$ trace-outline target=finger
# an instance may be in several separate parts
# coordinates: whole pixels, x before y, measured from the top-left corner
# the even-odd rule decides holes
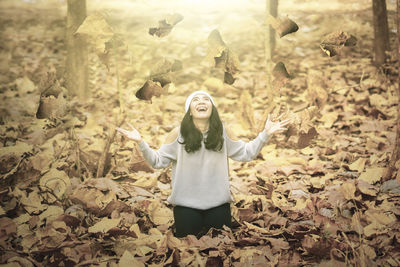
[[[278,120],[285,114],[283,114],[279,115],[279,117],[275,120]]]
[[[116,128],[117,131],[125,135],[128,135],[129,132],[127,130],[120,128]]]
[[[132,130],[137,130],[132,126],[133,125],[128,122],[127,123],[128,125]]]
[[[290,121],[286,120],[284,122],[283,120],[280,124],[282,125],[280,126],[284,126],[290,123]]]

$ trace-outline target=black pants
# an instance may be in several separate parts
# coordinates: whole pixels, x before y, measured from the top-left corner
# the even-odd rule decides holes
[[[212,227],[216,228],[220,228],[224,225],[231,227],[231,214],[230,203],[225,203],[225,204],[206,210],[202,210],[196,209],[180,206],[175,206],[173,210],[176,232],[176,237],[183,237],[189,235],[194,235],[198,236],[202,233],[206,232]]]

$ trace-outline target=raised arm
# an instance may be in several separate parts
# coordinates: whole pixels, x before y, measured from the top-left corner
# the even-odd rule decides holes
[[[238,161],[248,161],[252,160],[256,157],[263,147],[267,142],[272,134],[286,130],[286,128],[282,128],[291,122],[287,120],[280,122],[273,122],[270,118],[269,114],[263,131],[259,133],[256,138],[249,142],[245,142],[241,140],[235,141],[236,139],[233,134],[228,128],[226,131],[227,139],[226,137],[226,142],[228,157]]]
[[[233,133],[228,129],[226,131],[226,139],[227,155],[234,160],[239,161],[244,161],[244,162],[253,160],[258,154],[267,141],[268,141],[269,137],[265,130],[260,133],[256,138],[248,142],[245,142],[241,140],[237,140]]]
[[[164,144],[157,150],[152,149],[143,139],[138,132],[133,126],[129,125],[132,129],[131,132],[121,128],[116,129],[127,137],[138,143],[140,149],[143,155],[146,160],[152,167],[157,169],[162,168],[168,167],[172,160],[176,160],[177,145],[175,141],[178,138],[179,128],[173,129],[168,135]]]

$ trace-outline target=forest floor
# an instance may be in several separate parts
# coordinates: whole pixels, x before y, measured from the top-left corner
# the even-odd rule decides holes
[[[85,101],[70,97],[65,87],[65,56],[66,2],[50,1],[0,1],[0,263],[9,266],[280,266],[400,266],[400,185],[398,181],[382,179],[394,146],[397,96],[395,1],[387,1],[392,52],[386,65],[381,70],[372,65],[372,14],[370,1],[313,1],[280,1],[279,15],[288,16],[300,26],[298,31],[278,39],[273,61],[284,63],[292,78],[272,95],[266,90],[267,80],[264,51],[264,0],[230,1],[229,5],[216,7],[214,1],[132,1],[88,1],[88,15],[99,12],[124,44],[109,53],[107,66],[99,59],[93,46],[89,48],[89,84],[91,97]],[[184,113],[184,101],[192,91],[202,89],[211,93],[224,123],[242,140],[251,140],[258,132],[268,111],[275,116],[282,113],[293,122],[288,132],[274,136],[253,162],[230,162],[233,229],[211,230],[199,239],[193,236],[174,238],[172,207],[166,200],[171,191],[170,170],[152,170],[144,161],[134,143],[115,133],[115,126],[133,124],[152,148],[159,148],[169,131],[179,125]],[[240,66],[232,85],[223,84],[223,72],[204,62],[208,49],[207,38],[213,29],[218,29],[227,46],[237,55]],[[182,69],[170,74],[173,81],[164,93],[147,101],[136,98],[135,94],[163,58],[181,61]],[[337,56],[328,57],[319,46],[325,35],[341,30],[355,36],[358,43],[353,47],[344,47]],[[185,17],[164,37],[150,36],[148,30],[173,11]],[[105,162],[103,174],[98,175],[98,163]]]

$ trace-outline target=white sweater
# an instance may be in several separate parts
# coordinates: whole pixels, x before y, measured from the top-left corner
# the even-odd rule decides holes
[[[249,161],[255,158],[269,138],[269,135],[264,131],[259,134],[255,139],[249,142],[239,141],[235,141],[229,138],[224,130],[223,136],[224,138],[223,148],[218,152],[206,149],[203,141],[200,149],[191,153],[186,152],[183,145],[178,142],[183,140],[180,134],[172,143],[162,145],[159,150],[155,151],[144,141],[140,142],[139,145],[144,157],[153,168],[163,168],[168,167],[172,162],[172,192],[167,201],[174,205],[178,205],[203,210],[215,207],[233,201],[230,191],[228,168],[228,157],[234,160],[241,161]]]

